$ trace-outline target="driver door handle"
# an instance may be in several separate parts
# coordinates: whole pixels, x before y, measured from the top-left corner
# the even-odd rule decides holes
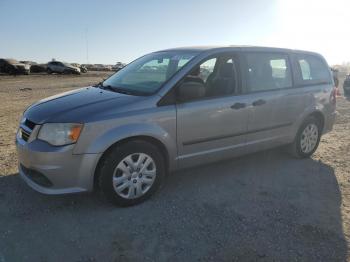
[[[266,104],[266,101],[262,99],[260,99],[255,101],[251,104],[254,106],[258,106]]]

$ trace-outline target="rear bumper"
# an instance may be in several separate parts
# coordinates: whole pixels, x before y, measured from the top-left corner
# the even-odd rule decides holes
[[[336,110],[335,112],[331,113],[325,120],[323,132],[323,134],[325,134],[331,131],[332,131],[334,123],[335,123],[338,113]]]
[[[29,143],[26,142],[19,137],[16,137],[16,142],[19,164],[19,174],[30,187],[39,192],[46,194],[58,194],[75,193],[93,190],[94,173],[100,154],[89,154],[73,155],[73,149],[74,145],[70,145],[62,147],[54,147],[42,141],[36,140]]]
[[[346,92],[350,92],[350,85],[346,86],[343,86],[344,91]]]

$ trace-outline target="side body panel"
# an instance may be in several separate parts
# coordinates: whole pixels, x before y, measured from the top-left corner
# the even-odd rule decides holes
[[[186,103],[177,105],[177,135],[178,157],[180,167],[186,167],[203,163],[207,163],[226,158],[242,154],[244,153],[245,133],[247,132],[248,108],[234,109],[230,107],[236,103],[245,103],[245,99],[240,96],[230,96]]]
[[[306,52],[297,51],[290,54],[293,65],[294,70],[294,74],[295,90],[300,93],[303,97],[304,103],[303,111],[298,117],[293,127],[293,132],[294,137],[299,127],[306,117],[312,114],[318,113],[322,116],[324,121],[323,130],[323,134],[331,131],[336,118],[336,104],[332,100],[334,89],[334,84],[332,74],[329,68],[327,63],[323,57],[317,54],[312,54],[320,59],[324,64],[328,68],[329,80],[323,83],[318,83],[306,85],[302,83],[301,78],[301,73],[300,68],[297,63],[297,55],[302,55]]]
[[[84,126],[84,130],[79,140],[74,149],[74,154],[92,154],[103,153],[112,145],[124,139],[139,136],[146,136],[156,139],[164,145],[168,152],[170,170],[176,169],[176,158],[177,154],[176,139],[176,113],[174,104],[169,106],[157,107],[152,107],[143,109],[141,114],[139,110],[132,112],[132,111],[117,118],[108,119],[101,121],[96,121],[88,123]]]

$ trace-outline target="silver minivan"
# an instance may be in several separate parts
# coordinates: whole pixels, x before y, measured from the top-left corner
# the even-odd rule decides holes
[[[24,112],[16,138],[20,175],[33,189],[46,194],[75,193],[100,189],[111,202],[121,206],[127,206],[142,202],[153,194],[161,184],[166,174],[174,170],[230,158],[278,146],[285,145],[293,155],[299,158],[307,158],[317,150],[321,135],[331,130],[336,117],[336,94],[331,73],[325,59],[317,53],[273,48],[233,46],[229,47],[197,47],[172,49],[151,53],[134,61],[98,85],[86,87],[44,99],[32,105]]]

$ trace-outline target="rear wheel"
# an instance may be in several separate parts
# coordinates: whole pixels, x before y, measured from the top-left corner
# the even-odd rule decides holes
[[[151,196],[160,186],[165,174],[165,170],[164,159],[156,147],[148,142],[140,141],[132,141],[122,145],[117,146],[110,151],[102,161],[99,176],[99,183],[102,191],[109,201],[119,206],[131,206],[142,202]]]
[[[315,117],[309,116],[303,123],[299,129],[294,141],[290,146],[289,150],[292,155],[298,158],[306,158],[311,156],[316,150],[319,144],[320,139],[322,130],[321,129],[321,125]]]

